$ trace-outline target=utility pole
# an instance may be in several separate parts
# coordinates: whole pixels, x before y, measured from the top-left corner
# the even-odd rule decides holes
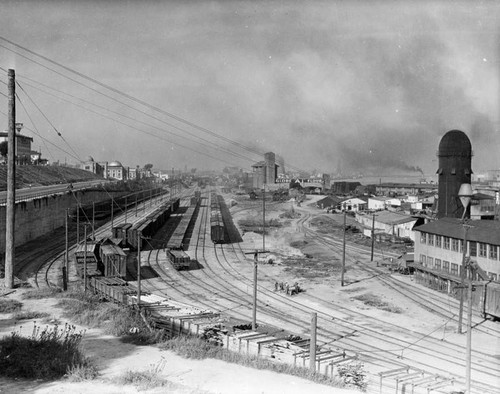
[[[137,238],[138,251],[137,252],[137,306],[140,311],[141,286],[141,235],[142,234],[138,233]]]
[[[137,208],[138,202],[138,195],[136,191],[135,196],[135,215],[137,218],[137,214],[138,206]]]
[[[79,215],[80,207],[77,199],[76,219],[77,217],[77,230],[76,228],[77,238],[76,236],[77,244],[81,243],[80,242],[79,237],[80,226],[79,219]]]
[[[459,310],[458,321],[458,334],[462,334],[463,313],[464,303],[464,287],[467,267],[466,263],[467,257],[467,233],[470,226],[464,223],[463,225],[464,229],[463,248],[462,260],[461,271],[461,277],[460,298]]]
[[[96,241],[95,240],[95,202],[93,202],[92,220],[92,240]]]
[[[265,183],[263,186],[263,249],[261,250],[265,250],[265,214]]]
[[[125,196],[125,219],[124,223],[127,223],[127,196]]]
[[[13,271],[15,255],[15,165],[15,155],[16,151],[15,130],[16,117],[15,104],[15,71],[9,68],[8,73],[8,143],[7,166],[7,190],[6,213],[6,236],[5,259],[5,287],[9,289],[14,288],[14,278]]]
[[[317,338],[316,340],[317,334],[317,313],[312,311],[311,316],[311,328],[310,349],[310,368],[311,372],[316,372],[316,346]]]
[[[346,213],[344,210],[343,234],[343,246],[342,259],[341,278],[341,285],[343,288],[344,284],[345,262],[346,244]]]
[[[86,294],[87,288],[87,224],[85,224],[84,229],[84,269],[84,291]]]
[[[258,254],[263,253],[269,253],[269,251],[264,250],[260,251],[256,250],[255,252],[248,252],[244,254],[253,254],[254,256],[253,279],[253,299],[252,322],[252,330],[256,330],[257,326],[256,318],[257,312],[257,278],[258,258]]]
[[[372,240],[371,241],[371,260],[369,261],[373,261],[374,255],[374,243],[375,239],[374,235],[375,231],[375,214],[373,214],[372,224],[371,235]]]
[[[68,226],[69,208],[66,209],[65,224],[65,262],[63,268],[62,266],[63,282],[63,290],[65,291],[67,290],[68,274],[67,276],[68,270],[68,253],[69,241]]]
[[[114,225],[114,200],[112,196],[111,198],[111,229],[113,229]]]
[[[466,345],[466,393],[469,394],[471,393],[471,364],[472,334],[472,285],[473,273],[471,269],[470,272],[471,276],[468,285],[468,317]],[[463,292],[463,288],[461,291]]]

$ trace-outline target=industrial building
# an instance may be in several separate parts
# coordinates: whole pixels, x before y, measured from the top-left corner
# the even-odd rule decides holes
[[[471,165],[472,151],[472,145],[466,134],[458,130],[452,130],[445,134],[441,140],[438,151],[439,163],[438,173],[439,179],[437,214],[437,219],[415,227],[415,266],[417,281],[441,291],[451,293],[455,285],[461,282],[460,276],[464,261],[464,246],[465,256],[469,256],[493,281],[498,281],[500,277],[499,249],[500,245],[500,222],[496,220],[480,220],[485,218],[494,219],[497,205],[492,206],[493,197],[485,194],[479,193],[471,195],[471,203],[465,210],[459,198],[459,191],[462,184],[470,184],[472,171]]]

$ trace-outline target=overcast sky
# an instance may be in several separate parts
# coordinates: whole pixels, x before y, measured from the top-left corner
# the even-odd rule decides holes
[[[155,168],[220,168],[234,164],[249,169],[251,164],[262,159],[256,152],[272,151],[284,157],[286,165],[332,173],[340,166],[345,170],[379,173],[399,173],[419,167],[428,175],[437,170],[436,150],[444,132],[459,128],[470,137],[474,151],[473,170],[477,173],[500,168],[499,83],[500,52],[499,48],[500,6],[494,2],[408,1],[242,1],[0,1],[0,36],[155,107],[147,108],[0,39],[0,68],[14,68],[21,87],[16,90],[31,119],[18,102],[16,120],[39,132],[41,136],[83,160],[90,155],[97,160],[117,160],[131,166],[153,163]],[[47,158],[77,161],[44,141],[30,130],[25,130]],[[7,86],[0,82],[0,123],[7,127]],[[61,140],[30,99],[30,97],[65,139]],[[202,127],[204,131],[168,117],[167,113]]]

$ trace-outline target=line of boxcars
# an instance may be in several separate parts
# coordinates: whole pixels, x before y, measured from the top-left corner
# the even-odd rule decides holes
[[[138,192],[95,203],[90,203],[72,209],[69,214],[70,218],[76,221],[79,215],[80,220],[91,219],[93,216],[96,220],[100,220],[110,216],[112,206],[114,213],[122,213],[124,210],[144,201],[158,196],[165,193],[165,190],[161,188],[157,188]]]
[[[199,207],[201,200],[201,194],[199,191],[195,191],[195,195],[190,199],[190,205],[182,216],[181,220],[172,234],[167,243],[167,257],[176,270],[190,269],[191,260],[188,254],[184,251],[186,247],[187,241],[186,237],[188,230],[193,224],[196,219],[196,213]]]
[[[140,248],[143,249],[148,245],[149,240],[166,222],[170,217],[170,215],[176,212],[179,207],[180,200],[178,198],[169,201],[161,205],[150,214],[133,224],[125,223],[113,227],[113,238],[123,239],[123,244],[135,250]]]
[[[221,205],[220,200],[221,196],[218,195],[212,191],[210,201],[211,199],[210,206],[211,207],[210,214],[210,224],[211,240],[215,243],[224,243],[226,240],[226,232],[222,214],[221,209]]]

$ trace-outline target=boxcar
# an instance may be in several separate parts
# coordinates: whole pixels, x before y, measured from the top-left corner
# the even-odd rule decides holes
[[[101,245],[100,250],[100,256],[103,266],[103,275],[106,277],[119,277],[124,278],[126,275],[126,255],[121,248],[115,245],[107,244],[105,245]]]
[[[191,260],[189,256],[184,251],[180,250],[174,250],[168,249],[166,253],[168,259],[171,263],[173,267],[177,270],[189,269]]]
[[[99,254],[100,246],[97,242],[89,242],[85,244],[79,244],[76,249],[74,253],[76,264],[77,273],[82,277],[84,276],[84,272],[85,260],[86,262],[86,270],[88,276],[97,274],[102,271],[102,267]]]

